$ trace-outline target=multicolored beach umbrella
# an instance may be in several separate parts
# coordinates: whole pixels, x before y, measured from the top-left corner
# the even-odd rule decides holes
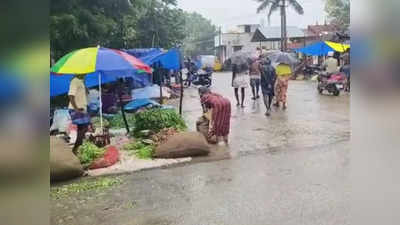
[[[152,71],[151,67],[147,65],[138,59],[124,52],[119,50],[100,47],[92,47],[90,48],[78,49],[64,56],[51,68],[51,72],[55,74],[87,74],[95,72],[100,72],[105,75],[109,75],[126,76],[133,75],[136,73],[151,73]]]

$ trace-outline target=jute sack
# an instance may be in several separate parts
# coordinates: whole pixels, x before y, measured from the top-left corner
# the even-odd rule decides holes
[[[72,152],[72,149],[68,147],[68,145],[62,140],[58,138],[51,136],[50,139],[50,177],[51,181],[62,181],[70,179],[81,176],[84,172],[79,160]]]
[[[197,132],[181,132],[183,133],[178,133],[172,136],[164,143],[158,146],[155,150],[154,158],[172,158],[191,157],[208,155],[210,151],[210,147],[207,142],[205,138],[201,133]]]
[[[196,130],[203,135],[210,144],[215,144],[217,143],[217,139],[216,136],[209,137],[209,134],[211,113],[207,113],[202,116],[196,121]]]

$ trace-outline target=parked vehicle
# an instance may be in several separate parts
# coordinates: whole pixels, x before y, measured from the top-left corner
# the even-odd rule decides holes
[[[183,81],[184,87],[189,87],[192,85],[191,84],[209,87],[212,85],[212,77],[213,69],[211,68],[205,68],[205,70],[199,70],[197,71],[189,70],[186,75],[187,78]]]
[[[318,65],[305,65],[304,70],[303,68],[303,73],[306,79],[309,79],[315,75],[318,75],[321,70],[320,66]]]
[[[320,72],[318,76],[318,84],[317,88],[319,93],[322,94],[324,90],[327,90],[330,94],[331,92],[334,96],[338,96],[340,93],[340,91],[343,91],[346,85],[346,78],[344,74],[342,73],[327,74],[323,72]]]

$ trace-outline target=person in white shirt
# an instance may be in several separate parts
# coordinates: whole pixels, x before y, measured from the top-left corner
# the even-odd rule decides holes
[[[328,57],[323,64],[323,68],[325,68],[326,72],[329,75],[338,72],[338,60],[333,57],[334,56],[334,52],[330,51],[332,52],[328,52]]]
[[[71,117],[72,123],[76,125],[78,129],[77,132],[77,138],[75,144],[73,148],[73,153],[77,156],[79,147],[82,143],[88,128],[90,121],[90,117],[87,113],[88,99],[88,92],[84,83],[84,75],[76,75],[71,81],[69,90],[68,94],[69,100],[69,106],[68,106]]]

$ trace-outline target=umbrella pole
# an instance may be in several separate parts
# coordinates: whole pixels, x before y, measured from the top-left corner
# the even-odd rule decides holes
[[[130,133],[129,126],[127,122],[126,115],[125,116],[124,106],[122,98],[122,94],[121,91],[123,90],[123,86],[121,82],[120,86],[120,90],[121,90],[119,94],[119,99],[121,110],[122,116],[127,132],[128,135]]]
[[[100,71],[98,76],[99,84],[99,99],[100,115],[100,121],[101,129],[101,133],[103,133],[103,119],[102,115],[103,117],[102,110],[102,96],[101,81],[101,73]]]
[[[179,77],[180,83],[180,94],[179,109],[179,114],[182,115],[182,111],[183,95],[183,83],[182,70],[180,70],[179,73],[180,79]]]
[[[123,121],[124,121],[127,132],[128,135],[130,131],[129,129],[129,126],[127,122],[126,117],[124,110],[124,104],[122,102],[122,98],[120,95],[120,99],[121,109]]]

